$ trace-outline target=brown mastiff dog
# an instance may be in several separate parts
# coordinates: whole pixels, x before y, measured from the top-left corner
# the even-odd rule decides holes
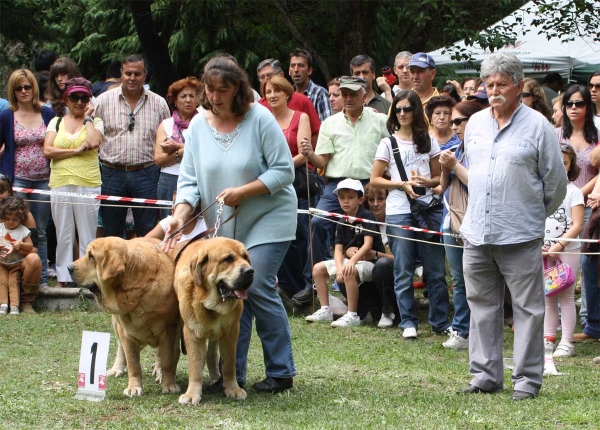
[[[108,375],[119,376],[128,371],[129,377],[128,386],[123,393],[130,397],[142,395],[142,372],[140,364],[140,351],[146,344],[157,349],[157,363],[155,369],[159,376],[163,393],[181,392],[175,378],[178,356],[178,326],[180,322],[179,308],[173,285],[174,266],[172,260],[164,253],[154,248],[159,240],[140,238],[126,241],[115,236],[93,240],[89,245],[84,256],[67,267],[75,283],[89,289],[101,309],[112,315],[113,324],[119,343],[119,348],[114,366]],[[127,370],[123,365],[123,352],[126,360]]]
[[[238,386],[236,378],[236,346],[240,328],[239,323],[243,308],[243,299],[247,298],[246,291],[253,282],[254,269],[250,266],[248,253],[243,243],[223,237],[192,242],[182,252],[176,265],[174,285],[184,326],[183,331],[189,362],[189,385],[186,393],[180,396],[179,403],[196,405],[201,401],[204,363],[207,357],[207,341],[218,343],[222,363],[224,392],[227,397],[241,400],[246,399],[246,392]],[[209,369],[217,367],[217,362],[208,363]],[[216,360],[217,355],[213,354],[209,359]]]

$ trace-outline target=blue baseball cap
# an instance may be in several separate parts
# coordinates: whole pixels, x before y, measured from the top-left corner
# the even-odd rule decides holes
[[[431,56],[424,52],[420,52],[413,55],[408,63],[407,67],[416,66],[414,67],[426,68],[430,67],[434,69],[436,68],[435,62]]]

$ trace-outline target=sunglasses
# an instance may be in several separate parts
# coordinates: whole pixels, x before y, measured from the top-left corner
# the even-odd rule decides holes
[[[470,119],[465,117],[463,118],[457,118],[453,120],[450,121],[450,124],[453,125],[459,126],[460,125],[464,122],[468,121]]]
[[[521,94],[522,98],[526,98],[534,96],[533,95],[533,94],[529,92],[524,92]]]
[[[572,146],[568,144],[561,144],[560,146],[561,152],[574,152],[574,150]]]
[[[23,85],[19,86],[16,86],[13,91],[20,92],[24,89],[25,91],[29,91],[33,89],[33,86],[31,85]]]
[[[132,113],[128,115],[129,120],[128,127],[128,131],[131,132],[134,130],[135,124],[135,115]]]
[[[70,94],[68,98],[72,103],[76,103],[80,101],[85,104],[89,103],[90,99],[90,96],[86,95],[81,95],[79,96],[75,94]]]
[[[414,111],[414,110],[413,106],[408,106],[400,107],[396,106],[395,108],[394,106],[394,112],[397,113],[403,112],[405,113],[409,113]]]
[[[597,84],[589,83],[589,89],[592,90],[595,88],[596,90],[600,91],[600,84]]]
[[[565,104],[567,108],[571,108],[574,106],[578,108],[582,108],[586,106],[586,103],[583,101],[567,101]]]

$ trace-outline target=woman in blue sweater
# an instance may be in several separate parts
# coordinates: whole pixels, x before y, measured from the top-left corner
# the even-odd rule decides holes
[[[204,209],[218,199],[223,199],[226,207],[222,215],[223,220],[227,219],[238,205],[239,209],[236,219],[220,227],[218,235],[240,240],[248,249],[255,276],[246,301],[241,319],[236,362],[238,384],[242,387],[246,381],[247,360],[253,317],[262,343],[267,378],[253,385],[257,391],[276,393],[291,388],[296,372],[293,359],[290,330],[286,312],[275,288],[276,276],[290,243],[295,238],[297,200],[292,184],[294,177],[293,161],[284,135],[273,116],[267,109],[253,101],[253,94],[246,73],[234,61],[218,56],[206,65],[201,85],[200,100],[203,109],[190,123],[185,153],[180,168],[175,212],[167,227],[166,236],[179,229],[199,205]],[[204,213],[207,226],[215,225],[217,207],[213,206]]]

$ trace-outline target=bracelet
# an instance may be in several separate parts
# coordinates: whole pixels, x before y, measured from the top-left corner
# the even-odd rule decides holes
[[[179,162],[181,162],[181,159],[179,155],[179,149],[176,149],[175,153],[176,157],[176,161]]]
[[[558,243],[561,247],[564,252],[565,247],[561,242],[558,242]]]
[[[92,117],[84,119],[83,124],[85,125],[89,122],[93,123],[94,122],[94,118]]]

